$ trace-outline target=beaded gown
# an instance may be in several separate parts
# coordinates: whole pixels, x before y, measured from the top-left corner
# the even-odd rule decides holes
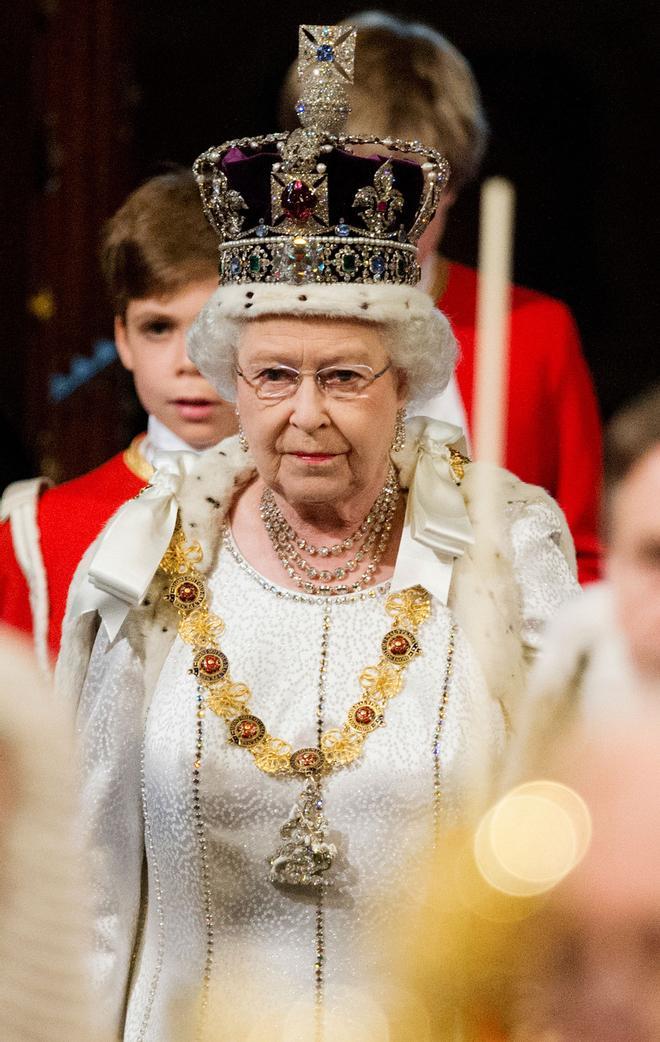
[[[402,691],[387,705],[386,724],[368,736],[361,756],[352,766],[334,771],[323,783],[324,810],[338,854],[334,880],[325,897],[320,936],[316,895],[278,889],[269,880],[268,859],[282,842],[278,832],[302,790],[300,777],[271,777],[259,771],[248,751],[228,744],[226,723],[209,711],[200,717],[190,646],[176,638],[146,706],[141,661],[122,634],[110,645],[103,629],[99,630],[77,715],[83,753],[85,805],[90,833],[97,908],[94,977],[104,1029],[125,1042],[180,1042],[181,1037],[206,1040],[262,1038],[260,1017],[272,1026],[275,1010],[303,1006],[302,1026],[288,1022],[287,1039],[309,1038],[315,990],[315,963],[322,962],[326,1039],[342,1037],[332,1018],[353,1008],[377,1010],[378,988],[388,984],[375,960],[378,943],[387,943],[389,918],[406,893],[407,872],[434,833],[434,821],[455,822],[488,782],[505,741],[505,724],[499,704],[490,696],[478,659],[458,626],[444,722],[437,742],[439,714],[453,620],[451,611],[434,600],[431,615],[418,632],[422,653],[407,668]],[[325,617],[328,635],[323,727],[340,726],[359,695],[358,677],[365,666],[377,663],[389,620],[384,610],[387,583],[364,593],[329,599],[296,594],[264,580],[243,558],[227,533],[208,583],[212,606],[226,623],[221,645],[231,664],[232,677],[252,688],[250,710],[264,720],[269,731],[298,747],[316,744],[318,674]],[[540,626],[577,587],[557,541],[557,514],[542,503],[525,506],[511,522],[511,557],[522,596],[523,640],[534,648]]]

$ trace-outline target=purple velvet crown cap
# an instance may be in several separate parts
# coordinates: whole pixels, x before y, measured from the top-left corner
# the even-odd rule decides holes
[[[227,178],[230,188],[240,193],[248,210],[241,213],[245,217],[244,227],[249,228],[257,225],[261,219],[267,224],[272,224],[271,205],[271,175],[274,164],[280,162],[282,157],[276,150],[263,150],[247,156],[240,148],[233,147],[223,157],[220,168]],[[360,226],[364,224],[361,215],[353,206],[357,192],[366,185],[372,184],[376,171],[391,157],[379,155],[367,157],[353,155],[336,147],[322,157],[327,170],[329,227],[343,221]],[[397,222],[407,232],[412,228],[419,208],[424,186],[423,171],[418,163],[400,159],[390,159],[394,180],[394,186],[403,196],[403,206]]]

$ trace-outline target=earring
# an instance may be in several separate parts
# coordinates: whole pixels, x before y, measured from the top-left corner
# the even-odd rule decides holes
[[[238,434],[238,442],[240,447],[242,451],[246,453],[249,451],[249,447],[246,436],[239,421]]]
[[[406,417],[406,410],[402,408],[397,411],[394,431],[394,435],[391,450],[394,454],[401,451],[405,444],[407,431],[405,423]]]

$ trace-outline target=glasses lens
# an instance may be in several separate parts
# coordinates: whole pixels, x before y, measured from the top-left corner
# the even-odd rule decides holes
[[[295,390],[299,382],[299,375],[297,370],[281,366],[266,368],[249,377],[249,381],[255,389],[259,397],[266,398],[280,398],[292,394]]]
[[[357,396],[366,389],[373,380],[374,376],[373,370],[369,366],[357,365],[349,366],[333,366],[319,370],[317,374],[317,380],[323,391],[334,398],[345,398]]]

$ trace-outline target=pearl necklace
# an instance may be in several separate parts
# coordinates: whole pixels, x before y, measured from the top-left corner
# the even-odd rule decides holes
[[[317,547],[298,535],[283,515],[276,503],[271,488],[266,488],[261,496],[260,514],[274,550],[288,575],[306,593],[324,596],[342,595],[358,591],[368,583],[381,561],[389,540],[400,492],[395,468],[390,464],[387,481],[367,515],[352,535],[336,545]],[[357,544],[359,548],[349,560],[332,570],[322,565],[332,556],[337,556]],[[372,559],[361,576],[349,584],[341,583],[368,555]],[[312,564],[303,558],[302,552],[321,558],[318,564]],[[340,585],[332,586],[335,581]]]

